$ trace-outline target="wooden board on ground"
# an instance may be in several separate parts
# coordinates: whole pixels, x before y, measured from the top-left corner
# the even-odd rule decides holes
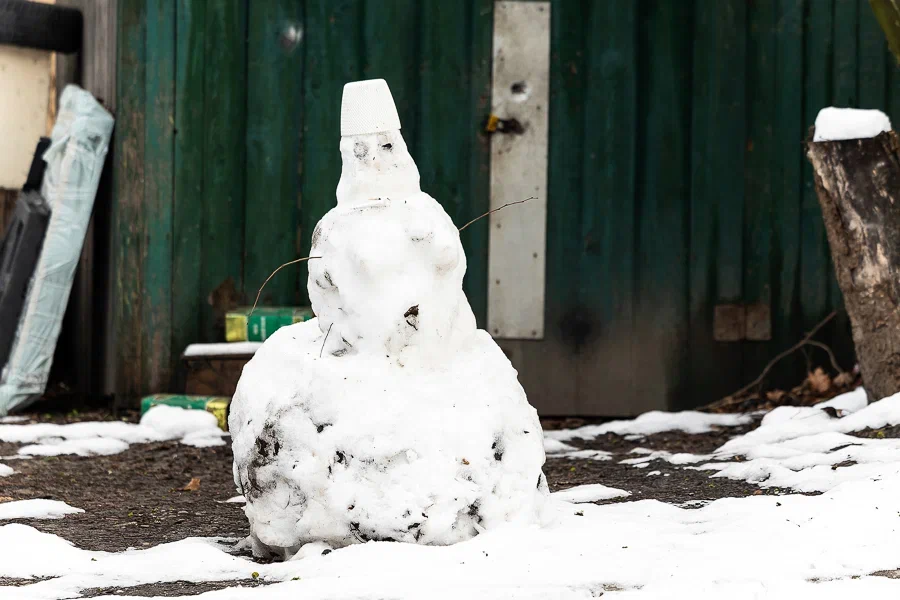
[[[245,355],[205,356],[186,357],[182,359],[187,372],[185,390],[185,394],[209,396],[233,396],[244,366],[252,357],[252,353]]]

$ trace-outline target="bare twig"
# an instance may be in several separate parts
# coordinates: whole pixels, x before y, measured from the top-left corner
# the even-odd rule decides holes
[[[507,203],[497,208],[491,210],[473,219],[458,229],[460,232],[462,231],[472,224],[485,217],[506,207],[527,202],[528,201],[538,199],[535,197],[530,197],[523,200]]]
[[[844,370],[840,367],[832,350],[827,344],[814,340],[807,340],[805,344],[820,348],[825,351],[828,355],[832,366],[838,374],[844,373]]]
[[[270,274],[259,289],[256,299],[250,312],[250,315],[252,315],[258,303],[262,290],[272,277],[283,268],[290,265],[313,259],[322,258],[317,256],[312,256],[308,257],[305,257],[288,262],[281,265]]]
[[[326,333],[326,335],[323,340],[323,344],[320,350],[320,359],[322,356],[327,339],[333,326],[333,323],[331,323]]]
[[[826,324],[836,316],[836,311],[833,311],[818,324],[800,341],[793,346],[780,353],[768,363],[758,377],[748,384],[737,391],[730,395],[733,399],[761,383],[769,372],[778,362],[809,343],[814,335]]]

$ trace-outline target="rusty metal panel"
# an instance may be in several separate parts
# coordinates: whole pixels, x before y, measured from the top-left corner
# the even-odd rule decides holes
[[[738,342],[744,339],[746,328],[746,318],[745,309],[742,305],[732,304],[722,304],[714,307],[713,326],[713,336],[715,341],[726,342]]]
[[[764,303],[755,303],[757,304],[748,305],[745,310],[745,339],[751,341],[770,341],[772,338],[771,315],[770,306]]]

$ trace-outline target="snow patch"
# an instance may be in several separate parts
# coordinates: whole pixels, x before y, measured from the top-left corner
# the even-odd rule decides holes
[[[0,424],[0,441],[25,445],[18,450],[21,456],[52,456],[70,454],[83,456],[116,454],[126,450],[130,444],[181,439],[181,443],[197,446],[221,445],[225,443],[222,438],[227,435],[218,428],[216,418],[209,412],[159,405],[146,412],[138,425],[117,421],[72,423],[63,425],[46,423],[28,424]]]
[[[900,489],[900,476],[878,481],[863,481],[816,496],[759,496],[687,503],[681,508],[650,500],[596,506],[550,500],[551,525],[507,525],[453,546],[435,547],[379,542],[354,545],[322,555],[323,545],[300,550],[297,561],[263,564],[226,553],[226,547],[214,540],[192,538],[155,547],[112,554],[82,550],[58,537],[15,523],[0,527],[0,577],[53,577],[18,588],[0,588],[0,598],[71,598],[88,588],[127,587],[154,582],[233,580],[235,587],[198,596],[212,600],[360,599],[364,598],[429,599],[557,598],[582,600],[604,594],[640,599],[896,597],[900,581],[868,576],[877,571],[896,569],[900,552],[895,505]],[[255,572],[270,585],[257,588],[239,588]]]
[[[29,421],[31,417],[25,416],[7,416],[3,417],[0,417],[0,424],[5,424],[20,423]]]
[[[73,507],[61,501],[42,499],[31,499],[0,503],[0,520],[21,519],[58,519],[69,514],[84,513],[83,509]]]
[[[10,467],[4,464],[0,463],[0,477],[4,477],[9,476],[15,473],[15,471]]]
[[[575,439],[591,439],[609,433],[627,436],[645,436],[670,431],[680,431],[691,434],[699,434],[711,431],[716,427],[732,427],[750,424],[754,418],[750,415],[738,414],[711,414],[694,411],[675,412],[651,411],[630,420],[619,420],[597,425],[589,425],[574,429],[565,429],[545,432],[545,438],[563,442]]]
[[[586,484],[551,493],[552,498],[566,502],[575,503],[587,503],[621,497],[631,496],[630,492],[605,486],[601,484]]]
[[[188,358],[201,356],[220,356],[243,355],[253,355],[261,346],[263,342],[232,342],[228,343],[219,343],[191,344],[183,351],[183,357]]]
[[[815,122],[814,142],[870,138],[892,129],[890,120],[881,110],[868,110],[849,108],[826,107],[820,110]]]
[[[577,447],[570,445],[558,440],[550,438],[545,436],[543,443],[545,454],[558,454],[573,451],[578,451]]]
[[[825,492],[849,483],[900,477],[900,439],[858,438],[848,433],[900,424],[900,394],[868,405],[864,389],[860,388],[813,407],[778,407],[766,415],[757,429],[728,441],[711,455],[702,457],[705,463],[693,469],[713,471],[712,476],[746,481],[767,488],[789,489],[803,492]],[[833,417],[821,407],[834,407],[843,418]],[[739,456],[747,460],[733,461]]]

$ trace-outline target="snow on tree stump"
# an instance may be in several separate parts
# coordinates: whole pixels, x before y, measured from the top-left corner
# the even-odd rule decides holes
[[[440,545],[458,542],[505,523],[539,522],[549,489],[541,468],[544,462],[543,437],[536,411],[530,406],[509,360],[486,332],[479,330],[461,286],[467,264],[457,229],[440,204],[419,189],[419,173],[401,135],[399,119],[385,81],[349,83],[344,90],[340,147],[343,167],[337,190],[338,204],[321,219],[313,234],[307,287],[316,319],[276,330],[244,368],[231,407],[229,426],[233,441],[235,484],[245,497],[254,554],[291,557],[305,544],[340,546],[374,539]]]
[[[859,115],[831,113],[830,121],[822,113],[838,109],[824,109],[817,120],[813,141],[807,142],[807,155],[813,167],[817,194],[821,207],[837,278],[852,327],[853,338],[864,385],[871,399],[877,400],[900,392],[900,140],[888,122],[860,128]],[[874,113],[878,111],[852,111],[856,113]]]

